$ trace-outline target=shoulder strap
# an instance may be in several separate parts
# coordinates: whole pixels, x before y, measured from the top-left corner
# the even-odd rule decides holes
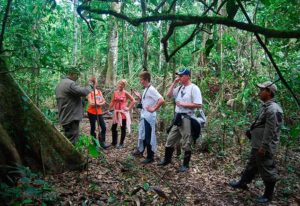
[[[194,84],[192,84],[191,93],[192,103],[194,101],[193,94],[192,90],[193,91]]]
[[[147,88],[142,98],[143,99],[145,99],[146,93],[147,95],[148,90],[151,86],[151,83]]]
[[[176,98],[177,98],[178,95],[180,91],[183,86],[184,85],[180,85],[179,89],[178,90]]]

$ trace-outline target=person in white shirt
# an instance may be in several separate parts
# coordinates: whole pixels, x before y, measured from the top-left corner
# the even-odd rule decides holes
[[[144,89],[142,96],[137,92],[135,90],[134,93],[140,100],[138,107],[141,109],[140,114],[139,130],[138,141],[138,146],[137,150],[133,154],[137,156],[142,154],[147,147],[147,157],[142,163],[146,164],[154,162],[154,154],[157,149],[155,129],[156,119],[156,112],[164,102],[163,98],[153,85],[149,82],[151,81],[151,76],[149,72],[145,71],[140,74],[140,82]]]
[[[202,107],[202,99],[201,92],[198,86],[191,82],[190,70],[186,68],[182,68],[176,73],[177,77],[171,85],[168,91],[167,96],[170,98],[174,98],[176,103],[175,112],[175,116],[173,122],[173,126],[169,132],[165,146],[165,156],[163,160],[157,165],[161,166],[165,166],[171,163],[172,155],[174,150],[174,146],[181,140],[182,148],[185,152],[182,166],[178,170],[178,172],[184,172],[188,170],[191,157],[191,146],[192,142],[191,129],[191,118],[195,116],[195,109]],[[181,83],[181,85],[176,87],[177,83]]]

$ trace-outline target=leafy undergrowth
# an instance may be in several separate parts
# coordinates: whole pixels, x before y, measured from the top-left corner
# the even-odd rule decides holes
[[[211,153],[200,153],[197,145],[194,149],[191,162],[191,166],[188,172],[180,174],[175,171],[180,165],[181,161],[179,157],[174,156],[172,164],[165,167],[161,167],[157,166],[158,161],[164,156],[164,141],[158,138],[158,151],[155,158],[155,162],[144,166],[141,162],[143,157],[135,157],[130,154],[135,150],[137,136],[136,138],[136,132],[126,138],[126,146],[121,149],[112,147],[107,150],[101,151],[102,155],[98,158],[90,158],[87,169],[80,172],[78,171],[66,172],[62,174],[47,176],[46,180],[52,184],[55,190],[59,195],[61,205],[256,205],[255,202],[256,197],[262,194],[264,188],[263,183],[259,177],[249,186],[249,190],[245,191],[234,190],[228,187],[228,182],[232,179],[238,179],[245,165],[247,148],[241,155],[237,148],[228,148],[222,156]],[[299,169],[299,162],[300,154],[295,152],[292,159],[287,162],[279,162],[278,166],[282,179],[278,182],[274,196],[274,199],[270,205],[298,205],[300,200],[299,193]],[[107,143],[111,142],[110,131],[108,131]],[[87,124],[85,123],[83,130],[88,133]],[[279,160],[285,159],[279,155]]]

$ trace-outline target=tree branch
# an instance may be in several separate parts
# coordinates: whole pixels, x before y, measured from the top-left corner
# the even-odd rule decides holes
[[[256,37],[258,41],[266,53],[275,69],[279,77],[282,82],[290,92],[295,100],[298,106],[299,109],[300,107],[300,102],[299,100],[293,91],[284,78],[275,61],[271,53],[260,37],[255,31],[254,34]],[[251,20],[248,15],[244,7],[240,1],[241,0],[237,0],[237,2],[242,11],[246,18],[250,25],[251,24],[252,24]]]
[[[154,12],[158,13],[159,9],[165,4],[167,0],[163,0],[154,10]]]
[[[167,12],[168,13],[170,13],[173,8],[176,4],[176,1],[178,0],[173,0],[173,1],[170,6],[170,7]]]
[[[224,0],[224,2],[223,0],[217,10],[217,13],[219,13],[222,8],[227,2],[229,0]]]
[[[92,34],[93,32],[93,28],[92,28],[90,23],[85,17],[82,13],[82,10],[79,9],[79,7],[77,7],[77,12],[80,17],[85,21],[88,27],[88,29],[89,29]]]
[[[2,26],[0,36],[0,52],[1,54],[4,48],[3,44],[4,42],[4,37],[6,25],[10,11],[11,6],[12,2],[12,0],[7,0],[7,3],[4,16],[2,22]]]
[[[202,30],[203,30],[203,24],[200,30],[199,28],[199,24],[197,24],[197,26],[192,33],[183,43],[173,50],[169,56],[168,51],[168,47],[167,49],[168,44],[168,40],[172,35],[174,31],[175,27],[180,26],[185,26],[185,24],[183,23],[176,22],[172,22],[168,31],[168,32],[161,42],[163,43],[164,54],[166,58],[166,60],[168,63],[170,59],[182,48],[190,42],[191,42],[196,35]],[[206,5],[207,7],[207,8],[202,14],[202,16],[205,16],[212,8],[216,2],[215,0],[210,6]]]
[[[179,15],[156,15],[138,18],[131,18],[125,15],[111,10],[93,9],[88,6],[81,5],[78,7],[78,11],[86,10],[87,11],[98,14],[107,14],[115,16],[117,18],[123,19],[134,26],[138,26],[143,23],[149,22],[166,21],[182,21],[185,25],[200,24],[200,23],[207,24],[221,24],[230,27],[234,27],[249,32],[261,34],[269,38],[300,38],[300,30],[289,31],[270,29],[266,28],[256,25],[248,23],[240,22],[223,17],[213,17],[201,16]]]
[[[207,10],[206,14],[210,9],[213,13],[218,14],[220,14],[218,12],[211,8],[218,2],[216,0],[209,6],[207,5],[205,1],[201,0],[197,0],[204,5],[206,8],[207,6]]]

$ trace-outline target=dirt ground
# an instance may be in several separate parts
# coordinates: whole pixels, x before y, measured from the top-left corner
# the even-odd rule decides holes
[[[158,141],[158,150],[155,156],[155,162],[147,165],[142,164],[143,157],[135,157],[131,155],[137,144],[137,120],[133,120],[133,132],[125,138],[125,148],[119,149],[112,147],[106,150],[101,150],[101,157],[97,158],[87,158],[88,166],[86,170],[80,172],[78,171],[66,172],[62,174],[47,176],[47,180],[51,183],[55,190],[59,193],[60,201],[59,205],[256,205],[255,199],[263,193],[264,186],[260,178],[253,182],[246,191],[234,190],[228,186],[228,182],[233,179],[238,179],[245,165],[246,157],[244,159],[234,147],[226,148],[225,155],[219,156],[214,153],[203,153],[199,152],[199,145],[195,145],[192,156],[190,168],[188,172],[180,174],[176,172],[182,161],[180,156],[174,155],[172,164],[165,167],[160,167],[156,165],[164,155],[164,150],[165,134],[157,133]],[[283,165],[288,164],[279,162],[278,167],[283,180],[278,182],[274,196],[274,200],[268,205],[299,205],[300,201],[299,190],[299,185],[300,173],[290,173]],[[107,143],[111,144],[111,120],[106,118],[107,130]],[[86,118],[81,125],[83,134],[89,134],[89,124]],[[300,153],[298,152],[294,158],[299,164]],[[243,152],[247,155],[247,150]]]

